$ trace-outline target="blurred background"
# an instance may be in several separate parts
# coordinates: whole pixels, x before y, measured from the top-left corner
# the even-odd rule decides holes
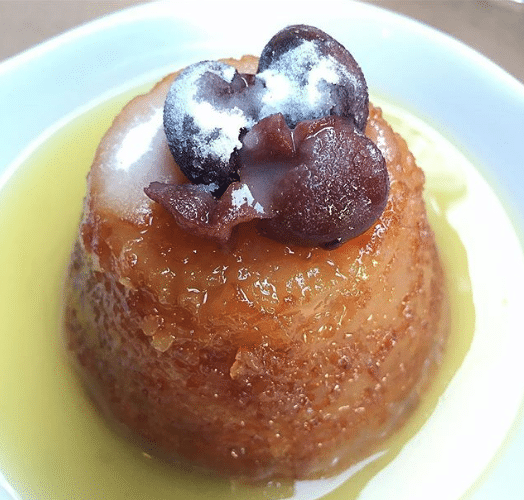
[[[503,0],[434,0],[366,0],[365,3],[371,3],[416,19],[454,36],[485,55],[505,69],[524,83],[524,0],[517,1]],[[0,61],[16,54],[40,42],[78,25],[116,11],[146,2],[142,0],[99,1],[79,0],[0,0]]]

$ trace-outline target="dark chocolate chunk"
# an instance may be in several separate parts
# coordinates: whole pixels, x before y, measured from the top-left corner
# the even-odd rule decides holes
[[[389,189],[389,178],[384,159],[375,144],[357,129],[351,120],[334,116],[317,120],[301,122],[292,132],[293,153],[276,161],[265,158],[256,151],[242,151],[241,155],[244,165],[240,178],[248,177],[252,192],[262,200],[266,200],[264,208],[273,215],[259,224],[261,231],[271,238],[293,244],[334,248],[366,231],[378,219],[386,205]],[[268,141],[273,140],[277,147],[283,142],[287,143],[288,130],[282,132],[283,140],[279,140],[277,131],[268,132],[264,123],[260,121],[246,137],[256,133],[266,137],[258,142],[262,147],[271,149]],[[272,168],[277,171],[272,175],[273,182],[253,183],[253,172],[263,169],[267,170]]]
[[[263,208],[253,197],[248,186],[239,182],[234,182],[230,184],[224,194],[218,199],[209,192],[203,185],[187,184],[176,185],[157,182],[153,182],[143,190],[148,197],[160,204],[175,220],[182,229],[193,235],[218,241],[219,243],[224,244],[229,240],[235,226],[256,219],[262,219],[270,215],[264,212]]]
[[[275,108],[275,112],[283,113],[289,126],[293,127],[300,121],[320,118],[324,116],[335,115],[353,119],[358,129],[363,132],[367,121],[369,100],[367,86],[362,70],[348,50],[329,35],[314,27],[301,25],[287,27],[275,35],[263,49],[259,62],[257,77],[263,80],[268,90],[260,97],[267,108]],[[272,113],[263,107],[261,112],[263,117]]]
[[[257,108],[252,106],[248,93],[250,85],[254,83],[254,76],[239,74],[233,67],[219,62],[205,61],[188,67],[175,79],[166,99],[164,109],[164,127],[169,146],[175,160],[182,171],[192,183],[209,185],[215,192],[223,192],[230,183],[238,178],[237,173],[238,168],[237,153],[241,146],[240,136],[243,131],[250,128],[256,121]]]

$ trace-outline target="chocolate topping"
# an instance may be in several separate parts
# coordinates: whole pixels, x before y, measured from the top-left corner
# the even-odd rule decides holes
[[[256,121],[256,112],[253,108],[248,93],[248,84],[254,80],[252,76],[242,76],[231,66],[215,61],[205,61],[190,66],[183,71],[173,83],[167,96],[164,109],[164,127],[169,147],[174,158],[183,173],[194,183],[210,185],[214,191],[223,189],[236,178],[238,167],[236,152],[241,148],[240,135],[241,131],[252,127]]]
[[[197,236],[214,239],[223,243],[228,241],[235,225],[255,219],[261,219],[267,216],[262,207],[253,197],[248,186],[239,182],[233,182],[222,196],[217,199],[204,186],[191,184],[173,185],[157,182],[153,182],[145,190],[147,195],[166,209],[176,221],[181,228]]]
[[[363,134],[368,114],[368,96],[366,83],[361,70],[351,55],[342,45],[318,29],[306,26],[291,26],[276,34],[263,50],[256,76],[241,74],[227,64],[207,61],[188,67],[174,82],[167,96],[164,111],[164,126],[169,146],[177,164],[193,184],[174,185],[152,183],[144,192],[166,209],[183,229],[196,235],[227,242],[235,225],[255,220],[264,235],[286,243],[333,248],[367,230],[384,210],[389,190],[389,180],[384,160],[378,148]]]
[[[380,215],[385,207],[389,186],[388,175],[384,159],[375,144],[357,129],[352,121],[339,116],[332,116],[316,120],[300,122],[292,132],[294,150],[286,165],[286,173],[277,185],[273,184],[271,209],[272,217],[260,223],[260,228],[264,234],[278,240],[301,245],[334,248],[366,231]]]
[[[257,76],[268,82],[273,78],[278,81],[285,77],[295,91],[274,103],[284,115],[289,126],[294,127],[299,121],[319,118],[330,115],[336,115],[354,119],[358,130],[364,131],[368,116],[368,95],[367,86],[362,70],[347,49],[329,35],[314,27],[300,25],[286,28],[275,35],[263,49],[259,62]],[[264,98],[267,102],[271,98],[265,94]]]

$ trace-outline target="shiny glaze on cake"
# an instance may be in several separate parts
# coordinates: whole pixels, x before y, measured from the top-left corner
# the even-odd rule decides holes
[[[84,212],[70,270],[67,321],[69,349],[94,399],[112,419],[135,436],[149,450],[169,460],[181,456],[224,473],[257,478],[274,476],[307,477],[330,474],[372,452],[409,414],[439,360],[447,332],[443,275],[422,198],[424,177],[402,139],[394,133],[372,104],[366,132],[386,158],[391,185],[388,206],[378,221],[366,233],[334,250],[287,246],[259,235],[252,224],[240,225],[227,247],[184,233],[162,208],[150,201],[140,190],[151,181],[186,182],[172,159],[163,135],[161,115],[164,97],[174,76],[170,75],[147,94],[128,103],[100,145],[90,174]],[[257,59],[249,57],[229,62],[246,73],[256,70]]]

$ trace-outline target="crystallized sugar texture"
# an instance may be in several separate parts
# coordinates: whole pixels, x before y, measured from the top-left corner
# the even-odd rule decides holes
[[[260,98],[262,105],[260,119],[279,112],[283,114],[289,126],[293,127],[300,121],[328,116],[336,103],[331,93],[334,85],[346,85],[350,82],[354,82],[355,78],[346,67],[330,55],[326,56],[319,51],[318,43],[314,41],[303,41],[301,45],[285,53],[268,68],[257,75],[264,85]]]
[[[353,119],[358,129],[362,131],[367,117],[367,89],[360,69],[350,54],[339,43],[334,57],[325,47],[334,45],[324,39],[302,40],[295,46],[271,60],[254,75],[240,74],[232,67],[221,62],[205,61],[190,66],[176,79],[168,94],[164,111],[164,125],[170,149],[179,167],[192,182],[199,184],[216,185],[222,190],[239,177],[237,155],[242,146],[242,136],[261,120],[278,113],[283,115],[288,126],[294,128],[299,121],[312,120],[335,114]],[[362,103],[356,114],[354,109],[356,101]]]
[[[193,147],[201,157],[207,157],[220,161],[228,161],[231,154],[235,148],[240,149],[239,130],[250,128],[254,124],[253,119],[242,109],[244,102],[235,94],[227,93],[236,73],[235,67],[216,61],[204,61],[186,68],[178,78],[168,94],[164,122],[167,129],[171,129],[183,148]],[[225,84],[230,84],[224,86],[224,95],[213,95],[213,90],[209,87],[219,79],[223,80]],[[205,77],[211,85],[201,85],[199,81]]]

